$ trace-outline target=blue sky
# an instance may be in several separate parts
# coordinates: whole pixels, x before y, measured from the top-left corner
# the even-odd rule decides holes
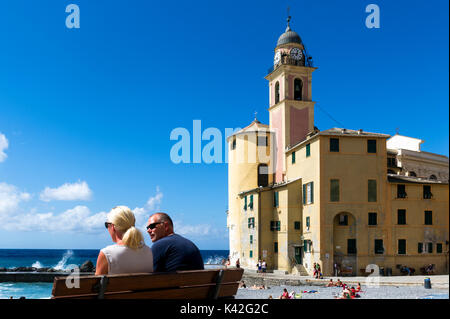
[[[256,110],[260,121],[268,123],[268,86],[264,77],[273,60],[273,50],[286,25],[286,7],[291,6],[291,28],[299,33],[318,69],[313,74],[313,100],[317,101],[314,124],[322,130],[341,125],[332,120],[323,110],[345,127],[394,135],[398,128],[399,134],[424,139],[423,150],[448,155],[449,139],[448,75],[449,65],[448,2],[439,0],[427,1],[317,1],[168,1],[46,0],[34,1],[17,0],[0,2],[0,248],[101,248],[111,242],[102,225],[105,213],[117,205],[127,205],[138,213],[140,226],[152,211],[162,210],[173,216],[177,231],[192,239],[202,249],[229,249],[226,225],[227,193],[227,167],[225,163],[175,164],[170,160],[170,150],[176,141],[169,140],[171,131],[180,126],[192,133],[193,120],[201,120],[202,128],[215,127],[225,135],[225,129],[243,127],[252,122]],[[379,30],[365,28],[366,6],[374,2],[380,7],[381,23]],[[76,3],[80,9],[80,29],[66,29],[66,5]]]

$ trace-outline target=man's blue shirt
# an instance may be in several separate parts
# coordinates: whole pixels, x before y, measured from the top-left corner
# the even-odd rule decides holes
[[[173,234],[162,238],[153,243],[152,247],[154,272],[168,272],[180,270],[200,270],[204,269],[203,259],[202,258],[199,250],[193,242],[177,234]]]

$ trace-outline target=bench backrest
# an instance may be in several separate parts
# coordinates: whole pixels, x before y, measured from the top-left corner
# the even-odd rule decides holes
[[[79,288],[68,288],[66,284],[66,280],[72,280],[65,277],[55,277],[52,292],[52,299],[167,299],[205,299],[232,298],[236,293],[243,274],[243,269],[234,269],[201,270],[193,271],[180,271],[168,273],[150,273],[128,274],[97,276],[85,276],[79,277]]]

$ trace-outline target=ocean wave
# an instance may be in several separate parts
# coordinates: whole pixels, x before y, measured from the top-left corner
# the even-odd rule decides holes
[[[213,256],[209,257],[205,262],[204,260],[204,264],[209,265],[219,265],[223,263],[224,258],[223,256],[219,256],[215,255],[217,256]]]
[[[31,267],[38,268],[44,268],[44,266],[38,261],[37,261],[33,263]]]
[[[64,254],[61,260],[54,266],[52,268],[56,270],[67,270],[67,262],[74,254],[73,250],[67,250]]]

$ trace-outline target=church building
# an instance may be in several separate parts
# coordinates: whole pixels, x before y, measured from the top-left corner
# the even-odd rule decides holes
[[[333,275],[337,266],[340,275],[367,275],[366,268],[376,269],[385,274],[399,275],[402,266],[414,267],[419,275],[421,268],[433,263],[436,274],[448,274],[449,226],[448,157],[420,151],[421,140],[396,134],[392,137],[388,135],[344,128],[332,128],[322,131],[315,127],[312,91],[312,76],[316,68],[299,35],[291,29],[289,16],[286,30],[278,39],[274,52],[274,62],[266,77],[269,89],[269,125],[263,124],[256,119],[245,128],[228,137],[228,197],[227,226],[229,231],[230,253],[232,265],[238,258],[242,267],[254,271],[259,260],[266,260],[268,272],[288,274],[312,275],[314,263],[319,263],[324,275]]]

